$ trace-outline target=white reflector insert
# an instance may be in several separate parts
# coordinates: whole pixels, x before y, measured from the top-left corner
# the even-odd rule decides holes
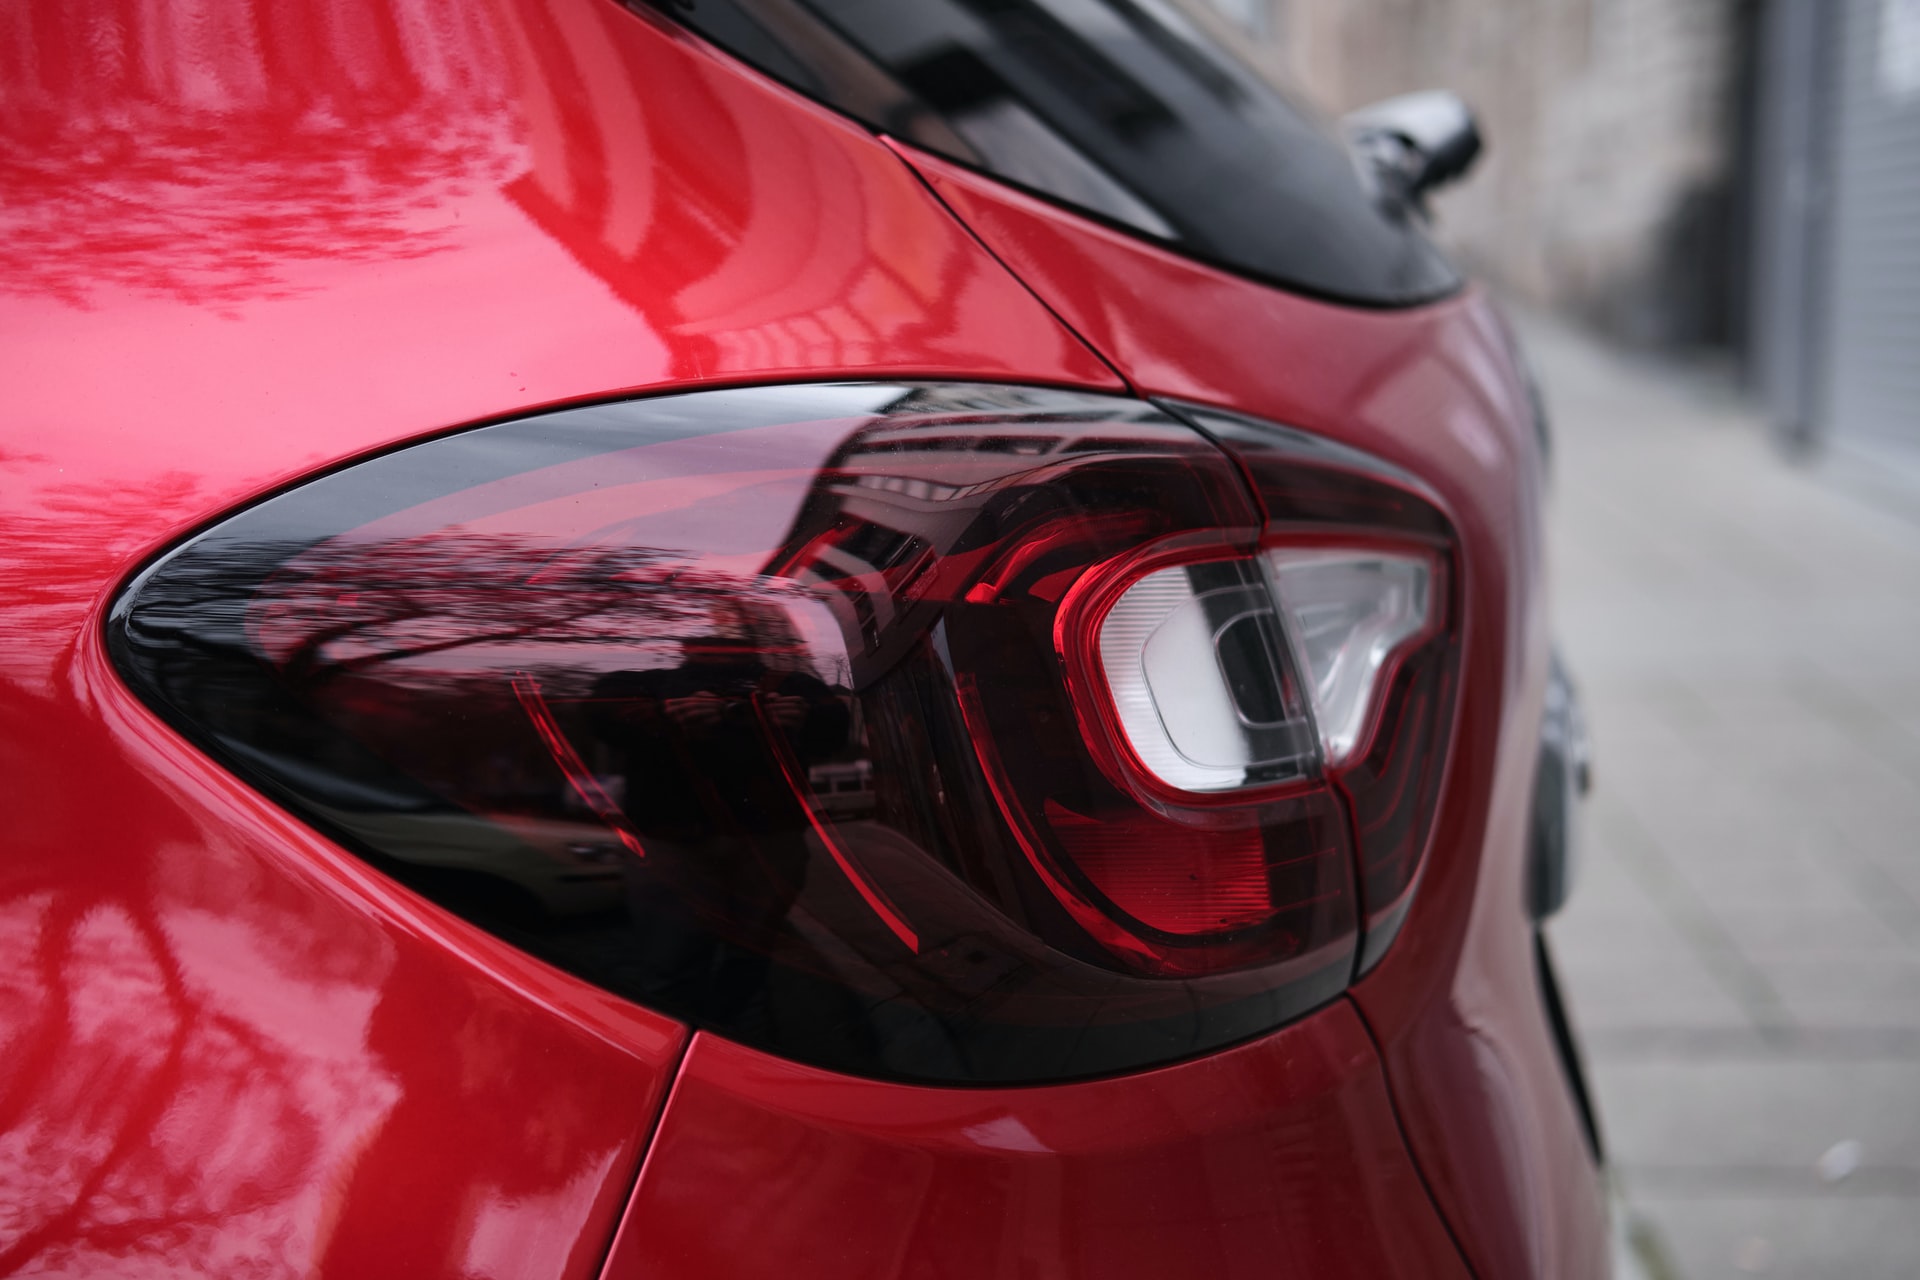
[[[1099,637],[1101,663],[1125,736],[1141,764],[1163,783],[1188,792],[1217,792],[1293,779],[1311,772],[1316,762],[1313,729],[1292,682],[1284,676],[1289,661],[1269,590],[1251,577],[1251,561],[1167,568],[1144,576],[1119,597],[1102,621]]]
[[[1306,683],[1327,761],[1340,763],[1358,746],[1381,692],[1377,687],[1382,671],[1396,651],[1427,628],[1432,608],[1432,567],[1425,557],[1376,551],[1274,548],[1264,553]]]

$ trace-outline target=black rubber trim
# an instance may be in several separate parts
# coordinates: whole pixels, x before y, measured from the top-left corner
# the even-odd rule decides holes
[[[1605,1154],[1597,1112],[1586,1077],[1583,1055],[1566,1012],[1545,933],[1535,929],[1534,940],[1536,970],[1545,1010],[1567,1083],[1582,1122],[1583,1132],[1595,1164],[1605,1164]]]

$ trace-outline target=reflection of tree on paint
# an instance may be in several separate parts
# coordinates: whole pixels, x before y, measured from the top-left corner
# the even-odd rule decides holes
[[[287,1213],[287,1188],[308,1179],[324,1145],[317,1117],[303,1106],[324,1073],[188,986],[159,915],[142,893],[58,894],[36,916],[29,968],[34,1005],[27,1016],[11,1001],[4,1031],[13,1070],[0,1097],[0,1127],[13,1139],[0,1154],[0,1187],[9,1208],[0,1237],[0,1271],[79,1269],[166,1240],[178,1265],[221,1268],[209,1245],[222,1228],[255,1215]],[[258,1222],[254,1242],[229,1241],[241,1254],[285,1250],[291,1226]]]
[[[471,211],[505,214],[482,252],[530,244],[516,209],[666,340],[672,376],[708,377],[725,368],[853,367],[955,342],[993,273],[890,155],[836,133],[615,3],[334,0],[319,6],[286,0],[201,5],[179,0],[103,0],[78,6],[37,5],[11,15],[0,45],[0,289],[89,305],[113,289],[221,308],[300,293],[322,275],[305,264],[380,264],[473,245],[458,220]],[[1033,332],[1061,352],[1055,327]]]
[[[31,38],[0,43],[0,290],[50,294],[84,306],[94,285],[109,284],[200,304],[225,305],[292,292],[283,266],[300,261],[383,261],[431,254],[447,244],[452,220],[442,207],[465,191],[506,181],[525,163],[506,100],[507,75],[486,7],[429,0],[407,21],[379,0],[341,0],[324,8],[267,2],[207,7],[162,0],[121,0],[117,3],[33,7],[17,19],[32,26]]]
[[[54,693],[36,694],[9,680],[0,694],[0,768],[23,795],[56,796],[72,791],[76,776],[105,804],[56,828],[63,845],[53,852],[29,814],[7,826],[8,880],[0,900],[0,1135],[0,1273],[96,1274],[159,1254],[174,1268],[213,1274],[293,1275],[307,1272],[316,1227],[302,1200],[391,1102],[395,1085],[382,1073],[317,1053],[207,986],[208,943],[266,962],[296,1000],[305,995],[347,1004],[381,980],[384,958],[377,949],[346,946],[321,904],[218,847],[149,798],[156,784],[115,752],[95,750],[84,734],[28,733],[23,726],[78,723],[65,673],[57,673]],[[141,813],[143,840],[129,844],[118,827],[129,813]],[[84,832],[86,871],[76,875],[71,839]],[[153,858],[154,849],[178,853],[177,865]]]
[[[116,740],[77,699],[91,697],[69,647],[56,667],[29,679],[19,654],[0,681],[0,777],[47,804],[17,806],[3,825],[8,876],[0,896],[0,1230],[0,1274],[405,1275],[495,1274],[472,1256],[492,1210],[533,1204],[547,1211],[543,1257],[564,1259],[594,1206],[595,1183],[580,1178],[629,1140],[632,1114],[608,1118],[606,1100],[626,1087],[549,1089],[552,1064],[578,1060],[574,1032],[494,991],[454,961],[247,849],[242,838],[204,828]],[[85,615],[97,598],[97,565],[62,535],[75,526],[47,518],[10,521],[7,532],[45,545],[31,603],[38,613]],[[52,495],[48,507],[106,505],[118,495],[77,488]],[[104,516],[101,546],[118,547],[122,530]],[[41,826],[37,811],[66,804],[58,822]],[[52,625],[38,621],[25,640],[43,645]],[[130,814],[141,838],[125,838]],[[508,1105],[535,1095],[540,1107]]]
[[[412,949],[400,952],[367,1028],[369,1055],[408,1085],[370,1136],[343,1185],[343,1204],[319,1267],[321,1274],[344,1277],[504,1274],[474,1260],[476,1238],[487,1238],[487,1209],[536,1203],[566,1187],[570,1178],[626,1139],[582,1090],[558,1086],[528,1042],[543,1038],[508,999],[477,987],[443,958]],[[578,1249],[579,1209],[562,1198],[552,1206],[561,1212],[543,1224],[555,1257]],[[460,1167],[484,1172],[484,1181],[462,1176],[423,1160],[458,1132]],[[501,1099],[536,1100],[503,1121],[477,1127],[467,1118],[501,1107]],[[404,1230],[395,1223],[396,1207],[406,1214]]]
[[[39,690],[49,678],[33,637],[82,626],[98,595],[98,565],[120,561],[149,545],[155,524],[191,520],[205,508],[198,478],[183,472],[160,473],[146,482],[137,502],[130,501],[124,487],[110,481],[75,480],[32,488],[0,458],[0,489],[6,489],[10,507],[0,511],[0,546],[32,549],[32,554],[0,558],[0,666],[0,677]],[[5,204],[4,186],[0,186],[0,208]]]

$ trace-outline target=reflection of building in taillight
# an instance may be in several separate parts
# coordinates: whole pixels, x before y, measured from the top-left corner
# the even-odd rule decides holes
[[[892,409],[911,418],[879,421],[853,434],[826,460],[784,543],[762,572],[805,584],[832,611],[845,639],[856,688],[887,669],[925,628],[900,625],[919,609],[933,619],[932,601],[953,600],[986,565],[965,546],[993,496],[1018,486],[1044,481],[1046,470],[1070,459],[1163,447],[1156,428],[1135,437],[1124,415],[1059,413],[986,432],[981,425],[1027,409],[1027,393],[1018,388],[945,386],[910,391]],[[1143,422],[1158,419],[1158,410],[1142,404],[1135,415]]]
[[[807,771],[811,800],[817,810],[836,818],[864,817],[872,813],[875,807],[871,761],[864,758],[851,761],[814,765]]]

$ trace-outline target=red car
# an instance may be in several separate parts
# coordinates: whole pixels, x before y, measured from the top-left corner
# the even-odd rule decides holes
[[[1609,1269],[1599,1148],[1536,923],[1560,899],[1579,744],[1543,624],[1538,418],[1502,323],[1424,236],[1423,193],[1465,170],[1479,144],[1457,102],[1424,94],[1360,115],[1339,142],[1154,0],[331,0],[28,2],[0,19],[0,311],[5,602],[1,614],[0,1273],[228,1276],[1601,1277]]]

